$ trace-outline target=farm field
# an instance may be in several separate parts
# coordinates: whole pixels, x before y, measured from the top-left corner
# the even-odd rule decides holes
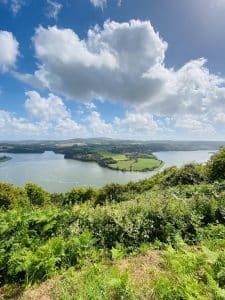
[[[162,162],[160,160],[154,159],[149,158],[149,159],[140,158],[133,164],[132,169],[132,171],[142,171],[146,169],[147,170],[152,170],[160,167],[161,165],[162,167]]]
[[[125,171],[140,171],[138,172],[147,171],[151,171],[160,167],[161,165],[162,167],[162,162],[159,160],[155,158],[130,158],[128,156],[126,160],[117,160],[117,162],[109,165],[110,168]]]

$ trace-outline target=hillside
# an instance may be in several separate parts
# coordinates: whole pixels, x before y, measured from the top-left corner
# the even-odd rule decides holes
[[[75,188],[65,194],[50,194],[37,185],[29,183],[22,189],[8,184],[0,183],[0,299],[104,299],[163,299],[167,300],[190,299],[225,299],[225,148],[221,148],[219,152],[213,155],[206,165],[190,164],[180,168],[172,167],[146,180],[125,185],[111,184],[101,189],[83,188]]]

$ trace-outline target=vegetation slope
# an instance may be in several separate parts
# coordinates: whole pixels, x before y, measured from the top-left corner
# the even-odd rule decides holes
[[[225,148],[221,148],[219,152],[213,155],[206,165],[190,164],[180,168],[172,167],[146,180],[125,185],[110,184],[99,190],[76,188],[65,194],[49,194],[37,185],[29,183],[22,189],[8,184],[0,183],[0,299],[135,299],[219,299],[225,299]]]

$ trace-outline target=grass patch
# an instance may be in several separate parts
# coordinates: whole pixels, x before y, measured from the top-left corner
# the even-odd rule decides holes
[[[134,164],[134,160],[121,160],[114,164],[110,164],[109,166],[114,169],[125,171],[132,171],[132,165]]]
[[[138,158],[136,159],[119,160],[114,164],[109,164],[110,168],[125,171],[139,171],[141,172],[146,171],[150,171],[154,170],[158,168],[162,165],[162,162],[156,159],[150,158]]]
[[[115,160],[116,161],[122,161],[127,159],[127,156],[124,154],[111,153],[107,152],[102,152],[104,153],[99,153],[105,158],[111,158]]]
[[[133,300],[137,299],[134,294],[130,286],[129,281],[128,274],[126,271],[122,272],[115,266],[94,265],[85,269],[80,272],[76,272],[72,271],[69,275],[65,276],[59,284],[57,288],[57,293],[56,299],[65,300],[88,299],[93,299],[106,300],[113,299],[117,300],[122,299],[128,299]]]
[[[132,167],[132,170],[135,171],[152,170],[157,168],[161,166],[162,162],[158,160],[154,159],[140,158],[138,158],[137,162],[134,163]]]

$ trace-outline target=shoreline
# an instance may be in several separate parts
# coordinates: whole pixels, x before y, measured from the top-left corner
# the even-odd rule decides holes
[[[114,168],[107,165],[103,165],[98,162],[99,161],[93,160],[88,160],[75,158],[65,157],[64,155],[64,159],[68,160],[69,159],[78,161],[83,162],[93,162],[100,166],[100,167],[114,171],[120,171],[126,173],[143,173],[152,172],[158,170],[159,170],[164,166],[165,162],[161,160],[157,159],[159,162],[160,160],[160,164],[159,166],[147,169],[139,170],[129,170]]]

